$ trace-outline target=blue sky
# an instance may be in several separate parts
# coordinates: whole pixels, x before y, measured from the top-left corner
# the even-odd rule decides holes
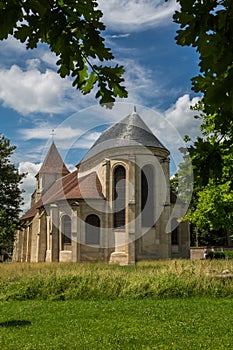
[[[39,45],[36,50],[26,50],[24,45],[10,37],[6,40],[0,43],[0,104],[1,126],[0,132],[10,139],[12,144],[17,146],[13,159],[21,171],[28,172],[28,176],[23,186],[26,191],[25,198],[26,206],[28,206],[29,195],[33,190],[35,183],[34,177],[51,142],[53,128],[55,132],[55,143],[71,170],[79,161],[98,136],[101,131],[111,123],[118,121],[130,113],[136,104],[137,111],[159,139],[171,150],[171,171],[174,172],[181,159],[178,148],[183,145],[182,138],[187,134],[194,138],[199,132],[199,122],[193,118],[194,112],[190,111],[190,106],[198,102],[198,96],[192,92],[190,79],[198,73],[198,57],[192,48],[178,46],[175,42],[175,33],[178,28],[172,21],[172,15],[178,6],[175,1],[143,0],[98,0],[99,4],[104,14],[103,20],[107,27],[105,35],[107,46],[111,47],[117,63],[123,64],[126,70],[125,77],[125,84],[130,95],[127,100],[119,100],[110,111],[98,105],[94,97],[94,93],[84,96],[74,89],[69,79],[61,79],[56,72],[56,58],[45,45]]]

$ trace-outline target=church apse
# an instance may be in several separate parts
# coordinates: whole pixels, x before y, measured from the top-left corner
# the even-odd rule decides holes
[[[135,111],[104,131],[96,141],[73,172],[69,171],[63,161],[53,141],[40,170],[36,176],[37,186],[31,208],[22,217],[24,228],[17,233],[14,255],[16,261],[55,261],[59,262],[102,261],[124,264],[133,264],[137,261],[145,259],[152,259],[171,258],[174,254],[174,236],[166,229],[171,219],[173,204],[170,199],[169,170],[169,152],[166,148],[157,138]],[[189,253],[189,231],[187,226],[182,228],[182,233],[179,237],[179,248],[176,257],[187,257]]]

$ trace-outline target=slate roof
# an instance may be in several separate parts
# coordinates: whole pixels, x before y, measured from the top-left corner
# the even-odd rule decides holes
[[[53,141],[48,152],[40,169],[37,175],[40,174],[44,173],[45,174],[62,174],[62,176],[66,175],[70,173],[63,161],[60,155],[54,142]]]
[[[70,173],[62,178],[58,179],[46,192],[38,202],[33,205],[31,209],[22,216],[21,220],[25,220],[31,218],[35,216],[39,208],[43,207],[42,206],[63,200],[76,199],[104,199],[102,191],[102,187],[99,179],[95,171],[85,176],[78,178],[78,172],[77,170],[71,173]]]
[[[116,148],[120,147],[141,145],[147,147],[153,147],[167,150],[164,146],[152,132],[137,113],[136,113],[135,109],[132,113],[124,118],[119,122],[110,127],[101,134],[100,136],[84,157],[83,161],[91,158],[101,152],[107,149],[112,148]]]

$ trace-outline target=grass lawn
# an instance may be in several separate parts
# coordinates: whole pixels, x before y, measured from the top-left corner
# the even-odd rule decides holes
[[[42,300],[8,301],[0,302],[0,350],[22,350],[43,349],[48,350],[52,349],[61,350],[110,349],[114,350],[119,349],[127,350],[138,349],[196,349],[233,349],[233,304],[231,298],[199,298],[179,298],[154,300],[149,298],[140,300],[122,299],[93,301],[89,300],[74,300],[56,301]]]
[[[57,301],[80,300],[111,300],[120,298],[129,300],[130,299],[161,298],[214,297],[227,297],[231,298],[233,294],[233,280],[230,278],[216,278],[215,276],[225,270],[228,270],[233,273],[233,260],[213,261],[169,260],[165,261],[141,262],[134,266],[116,266],[105,263],[83,263],[77,264],[73,263],[55,263],[23,264],[17,263],[7,264],[1,264],[0,269],[0,301],[49,300]]]

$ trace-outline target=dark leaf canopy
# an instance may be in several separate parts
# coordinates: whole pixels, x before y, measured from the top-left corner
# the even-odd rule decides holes
[[[199,75],[192,78],[193,90],[202,96],[201,102],[193,108],[198,111],[202,123],[201,127],[202,135],[188,146],[194,173],[194,188],[192,205],[186,217],[199,229],[223,232],[233,232],[233,183],[232,179],[233,165],[233,52],[233,0],[178,0],[180,7],[174,15],[174,20],[180,27],[177,33],[176,40],[179,45],[194,47],[199,55]],[[179,171],[179,174],[185,182],[188,175]],[[187,137],[186,141],[191,142]]]
[[[233,130],[233,29],[233,0],[205,0],[201,1],[193,0],[179,0],[180,6],[180,10],[175,12],[174,21],[180,25],[176,38],[178,44],[184,46],[193,46],[199,54],[200,59],[199,64],[200,70],[200,74],[192,79],[193,89],[195,92],[199,92],[203,94],[204,111],[206,115],[215,115],[215,128],[223,134]]]

